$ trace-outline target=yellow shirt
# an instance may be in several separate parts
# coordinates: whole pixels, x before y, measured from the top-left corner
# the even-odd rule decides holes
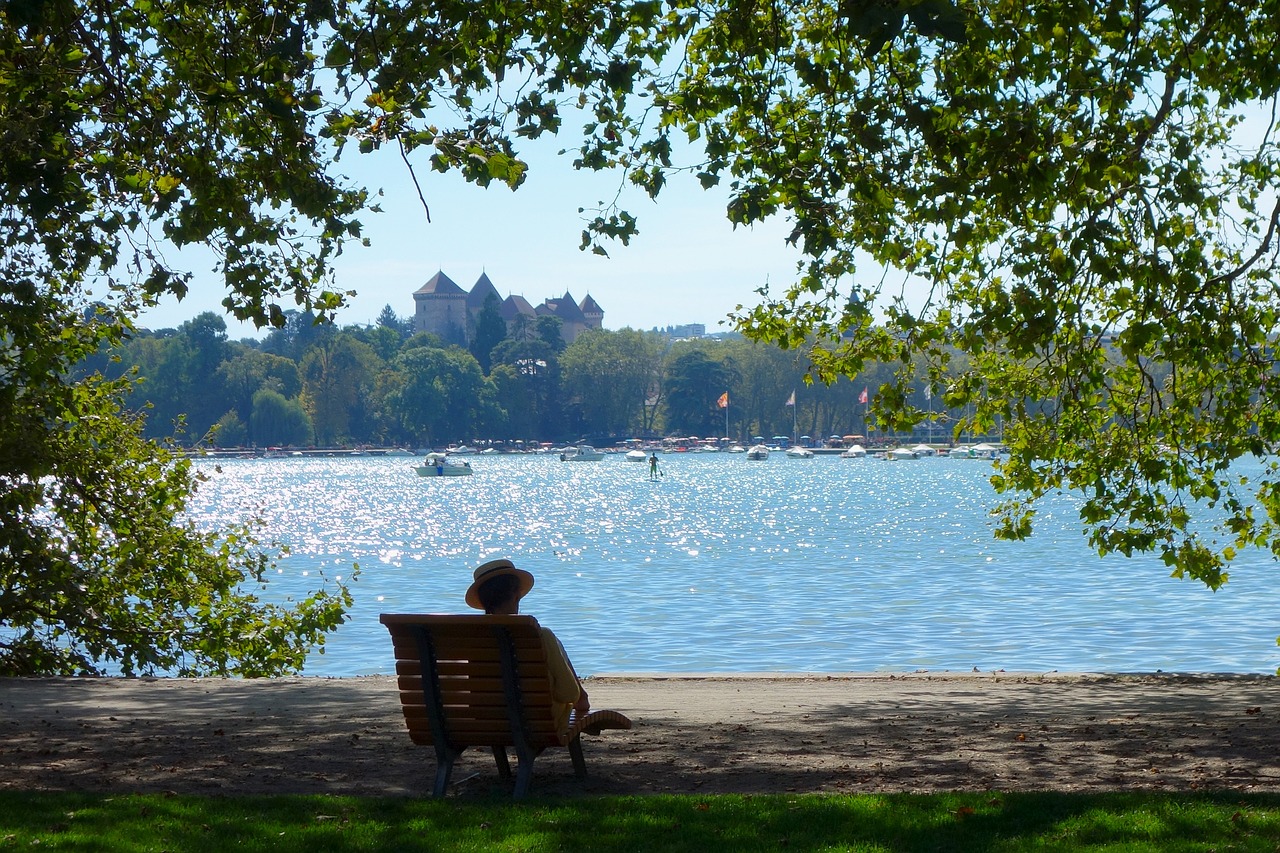
[[[578,679],[561,643],[551,630],[540,626],[541,639],[548,665],[554,713],[557,728],[562,731],[567,728],[569,716],[581,693]]]

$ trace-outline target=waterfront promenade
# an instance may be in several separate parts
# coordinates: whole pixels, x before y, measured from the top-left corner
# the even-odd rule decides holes
[[[832,793],[1016,790],[1206,789],[1280,792],[1280,683],[1267,676],[1112,676],[995,673],[822,676],[616,676],[588,680],[593,706],[624,711],[636,728],[584,740],[591,780],[582,785],[574,779],[566,750],[552,751],[537,759],[533,794],[588,794],[828,792]],[[205,794],[282,793],[418,796],[428,794],[434,766],[432,751],[409,743],[391,678],[291,678],[248,681],[161,679],[0,679],[0,789],[181,792]],[[498,786],[491,755],[479,749],[466,753],[454,772],[453,796],[487,796]]]

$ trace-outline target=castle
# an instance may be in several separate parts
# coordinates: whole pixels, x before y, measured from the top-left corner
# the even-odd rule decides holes
[[[510,295],[503,299],[486,274],[482,273],[470,292],[465,291],[440,270],[413,294],[415,306],[413,323],[415,332],[430,332],[451,343],[466,344],[472,339],[478,315],[491,297],[498,302],[500,315],[510,329],[517,317],[523,316],[532,321],[541,316],[555,316],[561,320],[561,336],[567,345],[586,329],[598,329],[602,327],[604,312],[589,294],[578,304],[567,291],[563,297],[547,299],[535,308],[521,296]]]

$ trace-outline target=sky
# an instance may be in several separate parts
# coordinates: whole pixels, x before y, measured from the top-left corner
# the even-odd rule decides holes
[[[643,329],[700,322],[709,334],[732,328],[721,322],[739,305],[759,304],[758,288],[768,285],[777,292],[794,280],[799,253],[784,242],[788,224],[780,220],[735,230],[725,217],[725,190],[703,191],[694,178],[682,176],[666,187],[655,202],[638,190],[630,191],[623,206],[638,218],[639,233],[629,245],[613,244],[606,258],[578,249],[589,210],[617,194],[620,176],[574,171],[570,155],[556,156],[560,143],[552,138],[521,150],[532,166],[524,184],[515,192],[497,184],[486,189],[465,183],[458,175],[433,172],[423,156],[414,167],[431,213],[429,223],[408,172],[396,151],[359,155],[350,147],[337,168],[364,187],[383,190],[382,212],[362,216],[370,248],[351,243],[336,263],[338,288],[358,293],[336,317],[340,325],[373,323],[386,304],[404,319],[413,315],[412,293],[440,270],[468,292],[482,273],[487,274],[502,297],[519,294],[535,305],[568,292],[579,302],[589,293],[605,311],[603,327]],[[226,315],[220,303],[226,294],[209,261],[192,263],[196,277],[184,301],[169,297],[143,314],[139,325],[153,329],[176,327],[205,310],[225,316],[230,338],[260,337],[263,333]]]

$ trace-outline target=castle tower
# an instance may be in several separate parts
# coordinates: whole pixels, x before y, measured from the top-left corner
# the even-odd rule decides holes
[[[503,302],[500,310],[503,318],[510,330],[518,317],[523,316],[531,322],[536,319],[537,313],[533,306],[522,296],[513,294],[508,296]]]
[[[467,307],[468,295],[441,270],[413,294],[415,304],[414,331],[436,334],[447,343],[467,345]]]
[[[503,300],[487,275],[483,272],[467,296],[467,310],[473,321],[478,313],[482,310],[487,300],[491,295],[500,305]]]
[[[546,311],[558,317],[562,321],[561,336],[566,344],[571,344],[581,332],[589,328],[587,319],[570,293],[566,291],[563,297],[558,299],[547,299],[544,303]]]
[[[584,317],[588,328],[601,329],[603,321],[604,311],[592,297],[588,293],[579,306],[580,310]]]

